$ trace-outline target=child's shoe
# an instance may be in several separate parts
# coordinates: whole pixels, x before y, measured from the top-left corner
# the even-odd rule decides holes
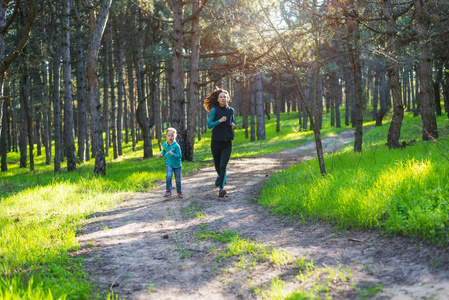
[[[172,193],[170,191],[166,191],[166,194],[165,192],[164,197],[170,197]]]
[[[178,192],[177,194],[178,198],[182,199],[183,197],[183,196],[182,192]]]
[[[217,195],[221,198],[223,198],[226,194],[226,190],[222,189],[219,189],[219,195]]]

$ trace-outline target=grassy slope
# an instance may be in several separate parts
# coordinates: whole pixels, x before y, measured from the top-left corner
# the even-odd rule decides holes
[[[115,161],[108,160],[106,177],[92,177],[93,161],[79,165],[77,171],[69,173],[64,170],[55,174],[52,166],[45,166],[43,156],[35,158],[36,171],[31,173],[26,169],[18,168],[19,154],[13,153],[8,154],[9,171],[0,174],[0,298],[13,299],[19,295],[26,299],[63,298],[69,294],[71,299],[92,297],[92,287],[86,283],[81,261],[68,255],[71,250],[77,249],[76,232],[88,216],[94,212],[107,209],[127,195],[151,189],[155,181],[165,178],[164,161],[156,158],[141,160],[143,146],[139,143],[137,153],[132,152],[128,144],[123,147],[124,156]],[[343,220],[345,225],[378,226],[380,222],[371,224],[351,219],[351,215],[341,209],[336,209],[337,214],[323,213],[318,209],[322,204],[304,205],[302,210],[297,209],[298,187],[282,187],[282,176],[292,176],[290,181],[305,180],[310,183],[308,192],[306,184],[301,186],[302,193],[315,193],[312,186],[318,182],[325,187],[319,197],[335,194],[334,190],[341,184],[339,168],[348,179],[355,178],[361,183],[377,171],[378,182],[389,181],[388,172],[382,172],[388,166],[393,166],[390,176],[397,176],[393,173],[400,161],[406,164],[416,154],[404,155],[405,151],[424,153],[426,157],[432,147],[427,143],[400,151],[396,150],[390,151],[383,149],[387,125],[364,134],[364,152],[362,156],[353,154],[350,146],[340,155],[327,158],[328,182],[319,177],[316,169],[312,176],[308,168],[295,167],[274,177],[262,194],[262,202],[283,212],[322,217],[329,220]],[[300,145],[314,139],[312,132],[297,132],[298,119],[292,114],[283,114],[281,133],[275,133],[275,120],[266,121],[267,137],[266,141],[250,142],[244,138],[244,130],[236,130],[232,158],[260,155]],[[195,146],[195,162],[183,163],[183,177],[212,160],[209,149],[210,133],[206,133]],[[288,191],[293,190],[289,207],[276,202],[276,190],[284,195]],[[373,157],[375,162],[372,171],[361,167],[353,168],[366,157]],[[365,204],[358,202],[360,191],[353,185],[354,212]],[[322,136],[345,129],[329,128],[324,126]],[[404,126],[407,136],[420,139],[418,134]],[[422,189],[423,182],[417,189],[433,191],[435,197],[441,197],[439,190]],[[437,174],[441,176],[442,172],[431,168],[426,174]],[[442,168],[447,164],[436,154],[436,159],[440,158]],[[410,176],[401,182],[414,182]],[[399,182],[392,185],[398,189],[403,185]],[[397,158],[390,157],[388,153],[397,153]],[[316,160],[308,164],[315,169]],[[443,126],[448,127],[447,121],[442,118]],[[155,144],[154,155],[159,152]],[[330,123],[325,116],[324,124]],[[384,210],[381,220],[387,215]],[[414,170],[416,166],[412,164],[410,168]],[[403,232],[396,228],[394,232]],[[241,122],[238,118],[238,129]],[[379,197],[374,194],[369,197]],[[334,203],[333,195],[330,200]]]
[[[299,215],[308,218],[316,218],[329,221],[345,228],[354,227],[371,229],[380,228],[391,234],[417,236],[435,242],[443,243],[448,238],[449,186],[449,162],[443,155],[449,156],[448,145],[449,120],[444,116],[438,118],[441,141],[446,147],[437,147],[434,143],[422,142],[419,126],[421,120],[407,114],[402,128],[401,141],[417,141],[403,149],[388,149],[385,145],[389,125],[378,127],[364,133],[363,153],[359,154],[352,151],[352,144],[346,147],[338,153],[326,156],[327,176],[323,178],[319,174],[318,166],[313,162],[294,166],[274,176],[264,187],[259,202],[283,214]]]

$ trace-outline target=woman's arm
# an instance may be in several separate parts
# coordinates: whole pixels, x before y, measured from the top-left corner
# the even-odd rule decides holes
[[[211,129],[220,124],[220,120],[214,121],[215,117],[215,108],[212,108],[212,110],[210,112],[207,125],[209,130],[210,129]]]

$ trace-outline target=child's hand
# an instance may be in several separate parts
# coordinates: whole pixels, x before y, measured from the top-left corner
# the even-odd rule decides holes
[[[171,157],[173,154],[171,150],[168,152],[170,155]]]
[[[158,157],[158,158],[162,158],[164,156],[160,154]]]

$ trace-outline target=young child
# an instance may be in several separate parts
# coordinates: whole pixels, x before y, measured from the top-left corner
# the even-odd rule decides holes
[[[172,188],[172,178],[174,173],[175,176],[177,195],[179,198],[183,198],[181,186],[181,177],[182,155],[181,150],[179,144],[175,141],[177,134],[176,129],[170,127],[166,131],[166,135],[167,141],[163,145],[163,150],[158,157],[159,159],[166,155],[166,190],[165,197],[170,197]]]

